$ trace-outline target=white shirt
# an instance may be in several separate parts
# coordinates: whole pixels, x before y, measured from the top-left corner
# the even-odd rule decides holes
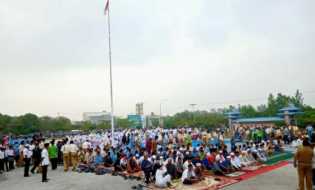
[[[71,149],[69,144],[66,144],[62,146],[61,151],[65,154],[71,153],[70,152]]]
[[[188,160],[186,160],[183,165],[183,169],[185,170],[188,169],[188,164],[189,166]],[[194,164],[193,167],[194,169]],[[191,162],[191,164],[192,164],[192,163]]]
[[[190,176],[187,168],[185,171],[184,169],[184,171],[181,178],[182,182],[184,182],[184,180],[191,177],[195,177],[195,174],[193,170],[191,171]]]
[[[0,159],[4,159],[5,155],[4,151],[0,150]]]
[[[69,147],[70,152],[73,153],[77,153],[79,149],[78,149],[77,145],[73,144],[70,144]]]
[[[42,166],[45,166],[49,165],[49,159],[48,152],[46,148],[44,148],[41,153],[42,162],[41,163]]]
[[[5,152],[7,156],[14,156],[14,150],[10,149],[6,149]]]
[[[32,151],[28,150],[30,149],[24,148],[23,151],[24,158],[31,158],[32,156]]]
[[[91,143],[90,143],[86,141],[86,142],[83,143],[82,146],[83,149],[87,149],[91,147]]]
[[[162,188],[167,187],[167,183],[170,182],[171,182],[171,178],[170,175],[166,175],[164,178],[163,175],[167,172],[165,168],[161,169],[159,169],[156,171],[156,175],[155,176],[156,180],[155,182],[156,186],[160,187]]]
[[[230,161],[231,163],[234,167],[241,168],[241,163],[239,158],[238,157],[234,157],[233,159],[232,157]]]

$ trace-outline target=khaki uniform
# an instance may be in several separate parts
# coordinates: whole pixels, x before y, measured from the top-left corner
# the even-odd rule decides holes
[[[77,146],[78,145],[72,144],[69,145],[70,153],[70,158],[73,169],[71,170],[75,170],[77,166],[78,160],[78,150],[79,150]]]
[[[312,166],[313,150],[311,147],[303,146],[297,150],[297,152],[295,156],[295,160],[297,164],[298,175],[299,181],[299,190],[304,190],[305,184],[306,181],[306,189],[308,190],[312,190]]]
[[[64,167],[64,171],[68,171],[70,163],[70,145],[68,144],[66,144],[62,146],[61,150],[63,154],[63,161]]]

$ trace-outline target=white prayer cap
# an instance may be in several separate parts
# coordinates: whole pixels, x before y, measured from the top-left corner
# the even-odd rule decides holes
[[[201,166],[201,163],[197,163],[196,166],[199,166],[197,167]]]

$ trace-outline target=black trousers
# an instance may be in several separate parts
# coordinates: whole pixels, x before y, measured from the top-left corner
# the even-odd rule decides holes
[[[4,159],[0,159],[0,171],[4,171]]]
[[[150,183],[151,171],[144,171],[145,177],[145,183],[148,183],[146,184]]]
[[[30,161],[32,160],[29,158],[24,158],[24,164],[25,162],[24,169],[24,177],[28,177],[29,175]]]
[[[7,157],[5,158],[4,159],[4,165],[7,172],[9,171],[9,166],[8,157]]]
[[[59,158],[51,158],[51,162],[52,170],[53,170],[57,169],[58,159]]]
[[[46,181],[47,179],[47,177],[48,165],[44,165],[46,166],[42,166],[42,182]]]
[[[11,170],[15,169],[14,162],[15,161],[13,156],[9,156],[8,160],[9,164],[9,170]]]
[[[33,159],[33,163],[34,161],[33,166],[32,168],[31,171],[33,174],[35,170],[38,166],[39,168],[40,163],[40,160],[38,159]]]

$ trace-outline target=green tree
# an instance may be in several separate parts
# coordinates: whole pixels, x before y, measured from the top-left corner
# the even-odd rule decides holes
[[[132,122],[130,121],[126,118],[119,118],[115,121],[117,122],[117,126],[120,128],[130,128],[128,127],[132,126]]]

